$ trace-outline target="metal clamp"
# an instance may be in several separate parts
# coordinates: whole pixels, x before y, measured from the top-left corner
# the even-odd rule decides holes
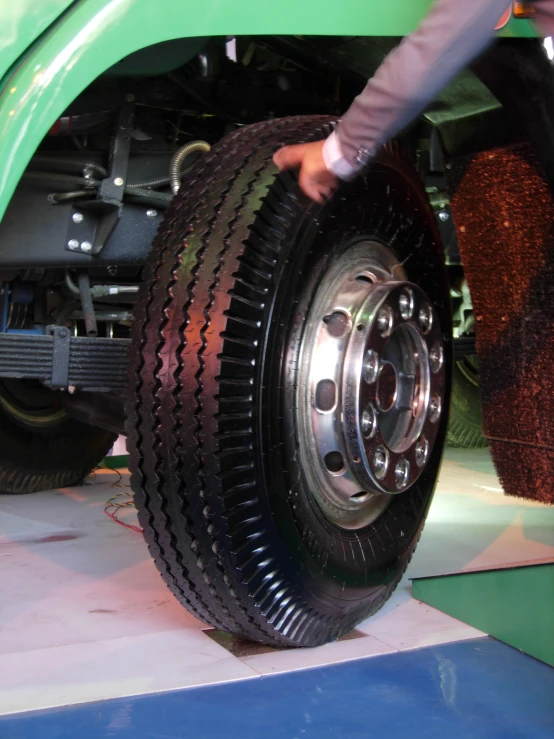
[[[47,328],[49,329],[53,337],[52,364],[51,387],[55,389],[66,388],[69,384],[70,341],[71,337],[70,331],[67,327],[61,326],[52,326]]]
[[[96,255],[102,250],[120,218],[126,182],[135,112],[134,95],[128,95],[121,108],[116,131],[112,141],[109,176],[100,183],[96,199],[81,202],[72,209],[66,241],[65,250],[89,256]]]

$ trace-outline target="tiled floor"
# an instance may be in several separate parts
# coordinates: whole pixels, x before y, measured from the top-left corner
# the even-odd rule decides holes
[[[4,739],[261,739],[439,739],[552,739],[554,726],[554,669],[490,638],[463,641],[275,675],[247,681],[118,699],[45,711],[36,711],[0,717],[0,736]]]
[[[103,512],[106,500],[119,491],[111,486],[118,479],[114,473],[100,473],[90,486],[23,497],[0,497],[0,714],[247,679],[267,675],[480,637],[481,633],[412,599],[409,577],[487,566],[554,558],[554,508],[503,496],[486,451],[449,450],[437,493],[419,548],[400,587],[379,614],[360,626],[354,638],[313,650],[239,652],[236,656],[202,630],[206,628],[174,601],[155,570],[141,536],[112,522]]]

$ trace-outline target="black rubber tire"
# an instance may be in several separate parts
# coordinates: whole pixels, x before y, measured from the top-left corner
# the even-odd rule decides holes
[[[26,494],[78,484],[97,466],[113,445],[117,436],[111,433],[85,424],[68,417],[61,408],[56,393],[34,383],[16,380],[2,380],[0,386],[0,494]]]
[[[472,449],[483,448],[488,445],[482,430],[482,416],[481,401],[478,380],[478,373],[473,371],[469,372],[463,362],[456,362],[453,367],[451,400],[450,409],[450,418],[447,435],[447,445],[454,447]]]
[[[307,487],[298,461],[292,400],[295,360],[307,307],[323,270],[353,241],[370,236],[393,247],[411,278],[435,300],[450,357],[450,303],[442,250],[426,197],[413,168],[394,147],[383,152],[367,176],[347,185],[324,208],[306,203],[292,174],[277,175],[270,157],[282,144],[324,138],[332,128],[328,117],[302,117],[270,121],[246,127],[223,139],[186,178],[156,238],[137,303],[128,403],[130,466],[140,521],[153,557],[168,586],[187,608],[210,625],[275,646],[316,646],[342,636],[383,604],[402,576],[420,535],[437,478],[446,430],[447,416],[442,417],[438,441],[420,481],[403,495],[394,496],[387,510],[374,524],[354,532],[338,529],[325,518]]]

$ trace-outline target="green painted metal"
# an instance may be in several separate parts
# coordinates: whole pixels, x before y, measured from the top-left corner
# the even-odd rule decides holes
[[[413,594],[415,598],[516,648],[554,667],[554,562],[524,566],[462,573],[413,580]]]
[[[197,0],[163,0],[162,4],[147,0],[78,0],[49,30],[32,49],[26,59],[20,62],[7,81],[0,97],[0,219],[27,163],[49,128],[65,109],[95,78],[132,53],[151,45],[174,39],[207,36],[274,34],[353,36],[400,36],[411,32],[429,9],[432,0],[388,0],[384,3],[369,3],[365,0],[283,0],[264,4],[262,13],[259,0],[207,0],[199,4]],[[527,22],[517,21],[518,35],[528,34]],[[0,0],[1,5],[16,4],[22,0]],[[514,34],[513,28],[504,32]]]
[[[110,469],[127,469],[129,456],[125,454],[123,455],[113,455],[105,457],[99,465],[99,467],[102,467]]]
[[[71,5],[74,0],[0,0],[0,79],[14,62],[27,50],[34,40],[44,32],[56,19],[64,11]]]

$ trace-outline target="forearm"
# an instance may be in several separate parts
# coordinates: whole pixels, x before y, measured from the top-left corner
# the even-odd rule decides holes
[[[324,155],[328,167],[344,179],[348,179],[365,165],[383,143],[396,134],[421,112],[434,99],[444,86],[477,56],[487,45],[502,14],[510,4],[509,0],[438,0],[430,13],[415,32],[406,38],[385,60],[364,90],[355,100],[341,121],[336,132],[325,145]],[[543,0],[542,4],[549,7],[552,14],[553,0]]]

